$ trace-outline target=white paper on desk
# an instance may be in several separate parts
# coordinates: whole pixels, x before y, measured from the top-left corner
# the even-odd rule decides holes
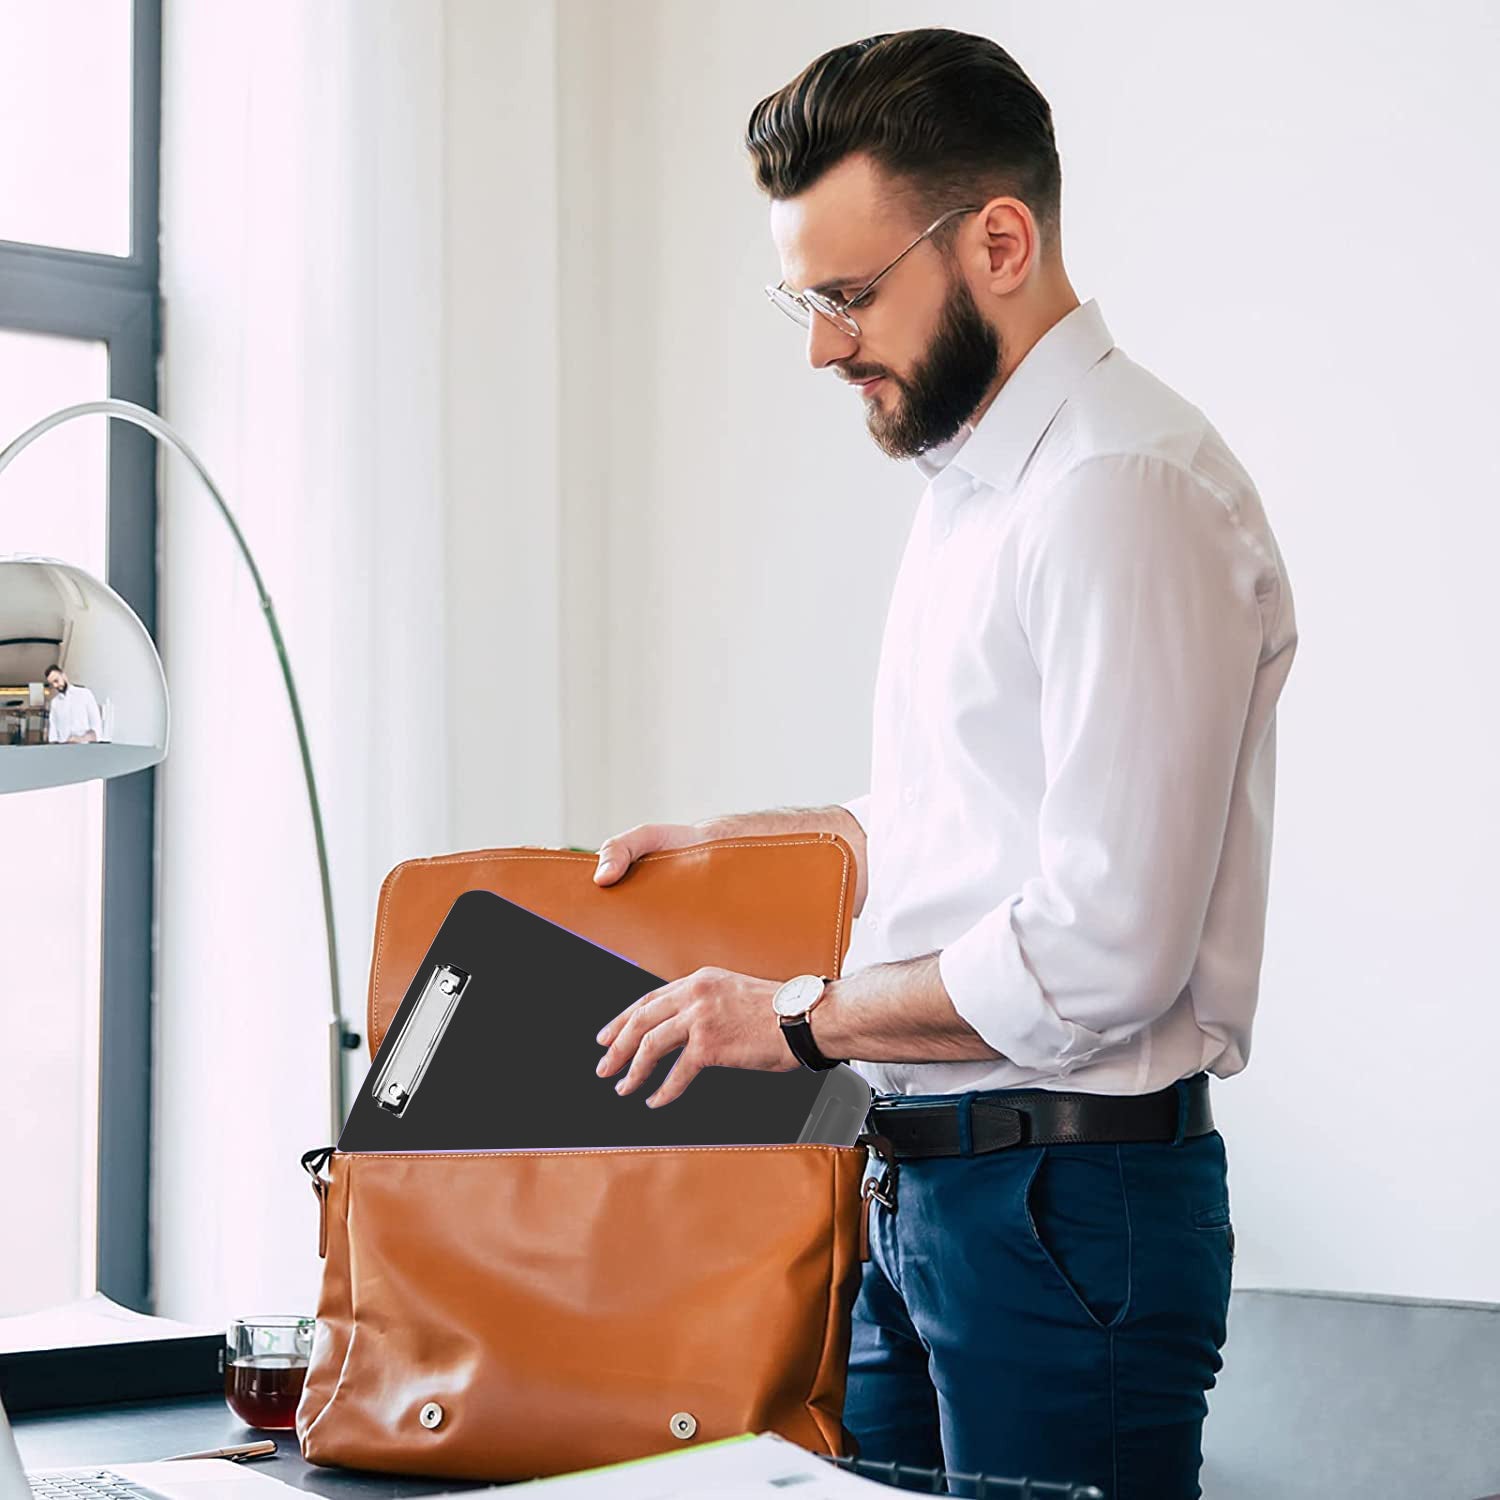
[[[534,1496],[536,1500],[701,1500],[710,1494],[717,1500],[763,1500],[770,1495],[795,1500],[868,1500],[874,1495],[890,1496],[891,1488],[857,1476],[771,1433],[725,1440],[633,1462],[491,1490],[467,1492],[463,1500],[474,1500],[475,1495],[504,1494],[511,1500]],[[428,1500],[448,1500],[443,1495]]]
[[[100,1292],[72,1303],[0,1319],[0,1353],[95,1346],[147,1340],[199,1336],[222,1331],[135,1312],[112,1301]]]

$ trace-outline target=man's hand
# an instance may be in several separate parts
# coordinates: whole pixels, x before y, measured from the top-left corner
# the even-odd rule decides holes
[[[761,812],[733,813],[688,824],[641,824],[607,840],[600,847],[594,878],[597,885],[608,886],[621,879],[635,859],[653,850],[676,848],[695,843],[726,838],[802,832],[835,832],[844,837],[854,850],[856,871],[853,911],[857,917],[863,908],[867,887],[865,830],[842,804],[823,807],[774,809]]]
[[[642,996],[601,1030],[596,1040],[607,1049],[597,1068],[600,1077],[610,1077],[628,1064],[628,1070],[615,1089],[622,1094],[632,1093],[648,1079],[663,1056],[677,1048],[681,1052],[658,1090],[645,1101],[654,1108],[678,1098],[704,1067],[723,1066],[778,1072],[791,1071],[800,1066],[784,1038],[771,1000],[780,983],[706,966]]]
[[[598,851],[599,857],[594,876],[597,885],[606,886],[618,881],[626,872],[633,861],[642,855],[656,850],[677,848],[705,841],[716,836],[702,825],[656,824],[638,825],[606,840]]]

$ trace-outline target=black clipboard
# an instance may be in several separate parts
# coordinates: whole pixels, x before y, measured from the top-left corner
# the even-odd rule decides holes
[[[621,956],[488,890],[471,890],[455,900],[426,954],[352,1104],[339,1141],[340,1151],[428,1151],[766,1144],[818,1141],[851,1146],[862,1131],[870,1089],[850,1067],[777,1073],[714,1067],[701,1072],[677,1100],[652,1110],[644,1102],[664,1078],[676,1054],[664,1058],[649,1081],[626,1097],[614,1092],[621,1075],[600,1079],[595,1070],[603,1050],[594,1038],[606,1022],[665,981]]]

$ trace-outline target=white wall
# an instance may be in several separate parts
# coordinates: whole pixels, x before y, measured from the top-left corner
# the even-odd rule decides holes
[[[919,484],[864,437],[854,397],[801,365],[797,334],[761,298],[777,264],[738,141],[749,107],[824,47],[875,31],[932,22],[987,32],[1010,49],[1053,103],[1064,167],[1064,247],[1079,296],[1097,298],[1119,345],[1204,408],[1256,476],[1294,581],[1303,640],[1283,705],[1275,866],[1256,1053],[1249,1071],[1216,1093],[1231,1155],[1241,1282],[1500,1299],[1500,1202],[1492,1156],[1500,1124],[1488,1075],[1500,1045],[1496,969],[1486,937],[1496,907],[1492,561],[1499,540],[1492,348],[1500,325],[1491,254],[1500,232],[1493,181],[1500,34],[1491,5],[1257,6],[921,3],[719,4],[642,0],[629,6],[559,6],[563,399],[565,742],[598,748],[569,767],[566,837],[589,844],[634,821],[845,797],[867,785],[868,703],[886,594]]]
[[[569,558],[579,563],[593,549],[594,581],[576,578],[564,601],[573,646],[566,733],[601,743],[596,778],[569,788],[569,837],[590,844],[636,820],[685,819],[781,802],[823,804],[865,789],[874,649],[904,527],[909,482],[861,436],[849,393],[808,377],[795,327],[770,308],[761,288],[780,274],[738,140],[751,104],[787,75],[799,51],[849,32],[838,7],[571,4],[561,7],[567,44],[559,57],[566,154],[561,207],[569,296],[563,325]]]
[[[524,0],[452,0],[429,14],[444,37],[445,183],[441,222],[444,307],[443,436],[447,476],[445,633],[432,641],[451,704],[448,757],[451,814],[445,847],[475,848],[514,843],[554,843],[560,826],[564,780],[560,738],[560,529],[559,290],[555,97],[557,64],[552,6]]]

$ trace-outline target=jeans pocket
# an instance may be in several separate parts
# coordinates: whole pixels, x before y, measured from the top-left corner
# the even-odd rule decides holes
[[[1055,1274],[1090,1321],[1100,1330],[1118,1326],[1128,1311],[1131,1289],[1131,1228],[1124,1173],[1116,1146],[1042,1146],[1025,1188],[1024,1205],[1032,1239]]]
[[[1235,1240],[1229,1204],[1227,1198],[1193,1211],[1192,1219],[1195,1230],[1224,1236],[1232,1268]]]

